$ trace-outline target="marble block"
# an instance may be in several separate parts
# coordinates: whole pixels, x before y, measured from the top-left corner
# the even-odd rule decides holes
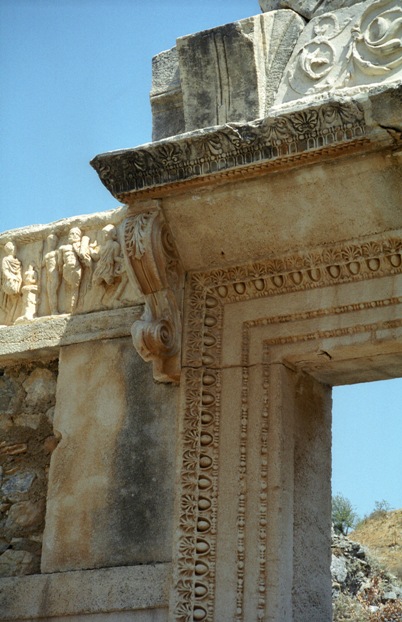
[[[250,120],[264,116],[272,103],[285,67],[304,25],[302,18],[291,11],[276,11],[252,17],[216,28],[177,39],[178,58],[183,99],[185,130],[189,131],[235,121]]]
[[[402,76],[402,8],[396,0],[380,0],[372,3],[363,3],[326,13],[312,19],[303,31],[286,68],[275,102],[275,106],[305,97],[318,99],[341,91],[350,94],[366,91],[372,87],[399,82]]]

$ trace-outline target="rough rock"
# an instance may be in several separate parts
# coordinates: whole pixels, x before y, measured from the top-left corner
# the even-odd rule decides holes
[[[38,571],[38,560],[35,555],[27,551],[21,550],[7,549],[0,557],[0,576],[20,576],[33,573]]]
[[[13,422],[15,426],[27,427],[31,428],[35,430],[39,427],[41,421],[42,415],[38,414],[29,414],[23,413],[17,415],[13,417]]]
[[[54,403],[54,399],[56,388],[56,377],[49,369],[35,368],[28,378],[23,384],[23,386],[27,393],[25,404],[27,409],[46,410]]]
[[[332,560],[331,564],[332,586],[335,617],[335,621],[346,619],[361,619],[359,618],[346,618],[338,617],[338,611],[347,608],[357,616],[357,611],[362,612],[380,613],[391,604],[402,616],[402,588],[398,583],[395,577],[381,568],[377,560],[371,556],[366,548],[344,536],[333,533],[332,538]],[[402,619],[398,617],[389,617],[390,622]],[[361,620],[369,619],[365,617]]]
[[[3,420],[8,415],[14,414],[18,408],[22,400],[23,392],[20,386],[16,380],[7,375],[2,375],[0,378],[0,419]]]
[[[45,500],[43,499],[36,502],[30,501],[24,501],[13,504],[9,511],[6,523],[6,529],[18,530],[38,528],[43,521],[45,509]]]
[[[345,558],[332,555],[331,564],[331,573],[333,580],[340,584],[344,583],[346,579],[347,575],[347,566]]]
[[[4,482],[1,488],[2,494],[7,498],[11,500],[19,500],[20,496],[29,491],[36,476],[35,472],[31,471],[24,471],[11,476]]]

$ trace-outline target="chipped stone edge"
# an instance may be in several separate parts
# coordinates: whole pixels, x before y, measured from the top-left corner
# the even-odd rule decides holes
[[[0,326],[0,365],[32,357],[33,353],[46,358],[57,356],[59,347],[77,343],[129,336],[132,324],[141,317],[143,310],[143,304],[114,310],[109,310],[72,316],[68,314],[57,316],[40,317],[26,324],[15,326]]]
[[[167,608],[171,569],[171,563],[143,565],[63,572],[57,573],[4,578],[0,578],[0,620],[5,621],[32,619],[71,615]]]
[[[66,234],[70,228],[77,226],[84,230],[98,228],[108,224],[113,224],[118,227],[126,216],[127,210],[127,206],[118,206],[114,209],[89,214],[79,215],[61,219],[47,224],[35,224],[0,232],[0,246],[10,239],[16,243],[21,244],[41,240],[51,233],[55,233],[60,236]]]
[[[357,147],[361,152],[392,146],[393,141],[383,125],[372,116],[372,100],[384,99],[384,103],[397,92],[400,97],[402,85],[397,83],[383,87],[374,87],[368,92],[356,92],[352,97],[350,93],[325,94],[319,101],[298,101],[271,110],[268,117],[245,123],[231,123],[218,127],[206,128],[145,144],[135,148],[98,154],[91,162],[102,182],[116,199],[129,203],[129,197],[162,190],[198,180],[241,172],[249,175],[256,168],[288,166],[292,161],[297,166],[303,163],[302,159],[323,158],[329,154]],[[336,134],[338,129],[343,129],[344,138],[337,138],[330,143],[323,143],[314,131],[301,135],[300,141],[297,135],[293,143],[288,136],[276,142],[266,138],[267,128],[278,121],[291,124],[303,116],[322,115],[328,106],[342,107],[349,104],[355,106],[361,116],[356,118],[355,127],[350,132],[350,124],[329,126],[327,132]]]

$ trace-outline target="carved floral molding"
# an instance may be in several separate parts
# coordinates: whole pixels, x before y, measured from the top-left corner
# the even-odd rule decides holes
[[[129,193],[148,189],[244,167],[248,167],[257,163],[281,161],[309,152],[318,152],[341,145],[350,145],[366,139],[366,124],[362,105],[357,100],[335,101],[284,114],[272,116],[248,124],[233,123],[220,127],[180,136],[137,148],[98,155],[91,162],[102,182],[113,195],[120,200],[126,200]]]
[[[219,460],[222,378],[221,361],[224,306],[230,303],[270,297],[288,293],[402,274],[402,235],[395,231],[392,235],[328,246],[244,265],[191,274],[186,299],[186,310],[183,377],[185,404],[180,433],[181,467],[180,473],[179,528],[176,543],[177,555],[174,566],[173,618],[176,622],[215,621],[215,597],[218,495],[219,491]],[[272,318],[261,317],[243,322],[242,345],[242,366],[240,428],[238,467],[237,545],[236,558],[237,577],[236,620],[244,622],[244,596],[247,452],[250,330],[259,325],[278,324],[317,317],[324,314],[335,315],[396,305],[402,303],[402,295],[395,298],[347,305],[332,309],[319,309]],[[255,587],[258,619],[263,619],[266,606],[267,581],[266,558],[267,512],[267,473],[269,385],[269,375],[262,360],[264,398],[261,419],[259,448],[260,452],[258,526],[258,579]],[[337,327],[332,331],[274,339],[264,345],[266,356],[272,346],[294,341],[349,334],[351,329]],[[355,333],[402,327],[402,318],[353,327]]]

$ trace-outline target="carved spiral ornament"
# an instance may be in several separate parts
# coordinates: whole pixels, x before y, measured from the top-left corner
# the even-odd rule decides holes
[[[319,42],[312,42],[301,51],[300,64],[303,71],[313,80],[320,80],[327,76],[333,67],[335,55],[335,51],[332,45],[326,41]]]
[[[389,73],[401,66],[402,62],[402,8],[389,0],[380,0],[369,7],[363,14],[358,25],[353,30],[354,37],[353,52],[353,57],[362,72],[373,75],[381,75]]]

